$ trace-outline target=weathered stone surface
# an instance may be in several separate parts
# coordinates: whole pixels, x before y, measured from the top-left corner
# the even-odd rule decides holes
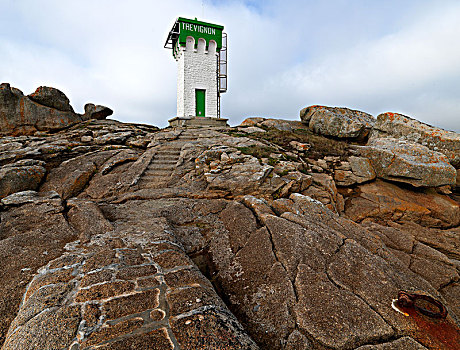
[[[294,330],[289,336],[286,345],[285,349],[288,350],[308,350],[313,349],[311,343],[306,336],[305,336],[297,330]]]
[[[46,170],[43,166],[45,162],[33,160],[22,160],[15,163],[4,166],[0,169],[0,199],[14,193],[29,190],[37,190],[37,189],[46,173]]]
[[[306,330],[315,337],[318,341],[326,346],[337,348],[351,347],[383,337],[390,337],[393,333],[391,327],[367,305],[360,299],[348,291],[337,289],[324,273],[319,273],[304,264],[299,266],[299,270],[296,280],[296,286],[299,291],[299,305],[296,312],[300,328]]]
[[[442,287],[456,281],[460,280],[460,277],[454,264],[442,253],[422,243],[419,243],[414,246],[410,269],[428,281],[434,288],[439,290]]]
[[[20,90],[12,87],[7,83],[0,84],[0,133],[18,135],[31,135],[38,131],[50,131],[63,129],[80,122],[91,119],[104,119],[114,112],[108,107],[98,105],[90,104],[85,105],[85,114],[81,114],[75,113],[68,99],[63,92],[57,89],[50,87],[41,86],[33,93],[25,97]]]
[[[41,189],[43,191],[48,191],[53,190],[59,193],[63,199],[67,199],[76,196],[87,186],[89,181],[93,177],[97,170],[107,159],[117,153],[117,151],[105,151],[94,154],[84,155],[62,162],[60,166],[52,170],[49,174],[46,182]]]
[[[86,289],[81,289],[74,298],[78,302],[83,302],[93,300],[107,299],[118,295],[127,293],[133,291],[135,286],[133,283],[125,281],[117,281],[113,282],[109,282],[92,286]]]
[[[285,131],[262,125],[266,132],[244,133],[240,130],[192,129],[159,130],[140,125],[124,124],[109,120],[92,120],[52,134],[0,138],[0,163],[4,169],[23,160],[22,166],[43,161],[48,173],[38,191],[17,192],[0,200],[0,262],[2,266],[0,292],[0,342],[9,349],[27,349],[28,343],[39,349],[149,349],[188,348],[293,350],[297,349],[355,349],[360,347],[450,349],[458,342],[460,247],[458,190],[454,187],[420,188],[375,179],[370,160],[349,149],[349,143],[298,130]],[[396,312],[390,305],[400,289],[424,293],[437,298],[450,310],[446,320],[433,320],[410,308],[408,317]],[[252,167],[273,169],[259,182],[240,175]],[[206,173],[221,177],[227,189],[214,189],[207,180]],[[355,182],[337,187],[340,170]],[[42,324],[52,330],[45,339]],[[298,143],[312,145],[307,152]],[[6,330],[11,331],[5,344]]]
[[[154,289],[143,292],[120,297],[111,300],[104,304],[104,308],[108,319],[116,319],[128,315],[134,314],[150,309],[156,309],[159,305],[159,293],[160,293],[158,289]]]
[[[79,238],[82,243],[88,242],[91,235],[103,234],[113,229],[113,226],[104,217],[98,206],[93,202],[86,200],[75,200],[68,201],[67,203],[70,209],[68,213],[68,221],[80,234]]]
[[[247,155],[242,154],[235,149],[224,147],[215,147],[206,151],[196,159],[198,171],[203,171],[210,190],[218,190],[227,192],[236,195],[240,195],[255,192],[262,183],[272,171],[273,167],[268,165],[260,164],[257,158]],[[228,156],[221,158],[224,153]]]
[[[255,343],[246,336],[240,326],[236,323],[226,314],[217,310],[210,309],[202,312],[179,318],[173,318],[170,322],[174,333],[177,334],[177,339],[181,349],[188,350],[192,350],[206,347],[210,348],[235,350],[240,349],[258,349]]]
[[[244,120],[240,125],[240,127],[245,127],[247,128],[241,128],[241,130],[249,133],[254,132],[265,132],[264,129],[257,130],[261,127],[269,128],[273,128],[277,129],[281,131],[292,131],[296,129],[302,129],[303,127],[302,123],[297,121],[288,120],[284,120],[269,118],[255,117],[251,117]],[[252,129],[247,127],[253,127]]]
[[[404,337],[397,340],[390,342],[382,344],[376,345],[371,345],[361,346],[355,350],[423,350],[428,349],[409,337]]]
[[[64,209],[59,198],[56,199],[55,194],[45,194],[41,196],[37,195],[29,198],[26,202],[19,203],[15,201],[10,208],[6,200],[6,206],[0,212],[0,261],[3,267],[0,272],[0,293],[2,300],[0,304],[0,343],[3,343],[8,327],[17,313],[21,301],[26,290],[27,285],[40,267],[47,264],[51,260],[61,255],[65,244],[76,239],[76,235],[66,221],[62,213]],[[40,321],[36,325],[40,325]]]
[[[308,125],[310,129],[316,133],[323,135],[341,138],[366,138],[375,122],[375,120],[373,116],[367,113],[346,108],[319,106],[308,106],[300,111],[300,118],[303,123]]]
[[[351,169],[353,173],[357,176],[365,178],[367,178],[371,180],[376,177],[375,176],[372,167],[368,159],[360,157],[352,156],[347,160],[350,162]]]
[[[102,342],[111,340],[127,333],[129,333],[142,326],[144,322],[141,318],[128,319],[130,320],[123,321],[113,326],[109,325],[102,327],[96,332],[92,333],[88,338],[88,339],[83,342],[82,346],[90,346],[95,345]]]
[[[57,109],[58,110],[66,112],[74,112],[69,100],[65,94],[61,91],[55,88],[43,86],[41,86],[36,89],[36,91],[28,96],[31,100],[45,106]]]
[[[239,127],[238,130],[243,132],[251,134],[254,133],[264,133],[267,131],[263,129],[255,126],[241,126],[243,127]]]
[[[15,135],[28,134],[32,134],[38,130],[57,130],[82,121],[81,116],[71,111],[62,111],[54,108],[48,107],[33,101],[29,98],[25,96],[18,90],[10,87],[9,83],[4,83],[0,85],[0,132],[5,133],[10,133]]]
[[[99,120],[104,119],[113,114],[113,110],[107,107],[100,105],[95,105],[91,103],[87,103],[84,107],[85,112],[83,116],[83,120],[95,119]]]
[[[325,174],[321,173],[313,173],[311,176],[313,185],[309,187],[301,192],[304,195],[309,196],[314,199],[319,201],[324,204],[330,209],[336,212],[342,212],[344,209],[344,205],[342,196],[338,193],[335,181],[333,179],[330,175]]]
[[[449,160],[456,168],[460,168],[460,134],[450,131],[445,130],[432,126],[426,124],[404,115],[396,113],[387,112],[377,116],[377,120],[372,131],[371,138],[388,137],[396,138],[418,143],[423,145],[434,151],[440,152],[446,155]]]
[[[107,344],[98,347],[98,349],[105,350],[114,350],[137,349],[168,350],[173,350],[173,344],[172,344],[166,329],[162,328],[163,329],[154,330],[147,333],[134,335],[126,337],[123,337]]]
[[[361,221],[367,218],[372,218],[390,222],[394,221],[399,222],[409,221],[418,223],[424,226],[431,227],[454,227],[460,225],[460,204],[447,196],[439,194],[432,190],[428,189],[416,192],[401,188],[394,184],[379,180],[372,183],[361,185],[359,188],[359,196],[348,199],[345,214],[354,221]]]
[[[454,167],[450,165],[447,158],[444,154],[430,150],[426,147],[418,144],[407,141],[403,141],[391,138],[379,138],[370,140],[367,146],[360,148],[360,153],[366,157],[369,158],[378,177],[398,182],[408,183],[417,187],[421,186],[434,187],[446,185],[454,185],[456,180],[456,171]]]
[[[4,350],[19,350],[42,349],[60,349],[69,345],[77,332],[80,321],[80,307],[76,305],[61,308],[57,310],[45,310],[34,318],[29,321],[25,326],[20,328],[13,333],[9,334],[2,348]]]
[[[246,118],[240,125],[241,126],[254,126],[259,123],[263,122],[265,119],[266,118],[258,117],[248,117],[250,118]]]
[[[299,122],[295,121],[291,121],[275,119],[267,119],[260,123],[261,127],[262,126],[273,128],[283,131],[292,131],[299,128],[302,128],[303,125]]]

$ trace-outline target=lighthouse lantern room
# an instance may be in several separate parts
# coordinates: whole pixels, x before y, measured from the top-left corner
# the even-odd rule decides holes
[[[220,117],[220,97],[227,89],[227,35],[223,31],[223,26],[200,21],[179,17],[174,24],[169,34],[164,47],[172,50],[173,56],[177,62],[178,67],[177,80],[177,116],[169,120],[170,126],[227,126],[227,120]]]

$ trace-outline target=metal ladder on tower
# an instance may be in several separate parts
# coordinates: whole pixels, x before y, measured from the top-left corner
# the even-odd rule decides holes
[[[220,118],[220,97],[221,93],[225,93],[227,90],[227,44],[228,46],[227,39],[227,33],[222,33],[222,46],[220,51],[217,57],[217,117]]]

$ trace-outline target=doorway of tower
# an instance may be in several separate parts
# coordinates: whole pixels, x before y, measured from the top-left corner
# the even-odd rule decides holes
[[[205,94],[206,90],[202,89],[197,89],[195,90],[196,108],[196,116],[204,117],[205,115]]]

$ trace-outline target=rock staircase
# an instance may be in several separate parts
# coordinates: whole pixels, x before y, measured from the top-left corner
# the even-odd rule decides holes
[[[177,140],[170,141],[159,147],[151,162],[145,171],[139,183],[139,188],[144,189],[148,188],[151,189],[168,187],[169,182],[172,180],[171,177],[175,169],[180,156],[181,149],[185,143],[197,140],[198,136],[198,130],[190,129],[184,129]]]
[[[179,159],[180,153],[183,143],[173,142],[160,147],[145,171],[139,183],[139,188],[158,188],[167,187],[169,181]]]

